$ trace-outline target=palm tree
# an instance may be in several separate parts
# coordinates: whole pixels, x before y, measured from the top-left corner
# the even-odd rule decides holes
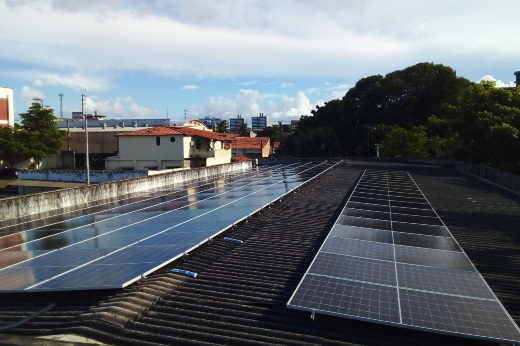
[[[227,120],[223,120],[219,122],[218,121],[216,128],[216,132],[224,133],[228,133],[229,132],[228,128],[228,124]]]
[[[239,136],[245,137],[249,137],[251,129],[247,127],[247,125],[246,123],[242,123],[240,126],[239,131]]]

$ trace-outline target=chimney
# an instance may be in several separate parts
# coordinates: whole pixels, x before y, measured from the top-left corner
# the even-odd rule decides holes
[[[516,87],[519,88],[520,86],[520,71],[517,71],[514,73],[516,77]]]

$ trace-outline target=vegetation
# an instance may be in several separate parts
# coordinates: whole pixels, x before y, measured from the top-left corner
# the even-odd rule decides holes
[[[375,154],[375,143],[382,144],[380,156],[394,158],[447,158],[467,161],[508,171],[520,173],[520,92],[498,88],[491,82],[472,83],[456,75],[455,71],[449,67],[431,63],[420,63],[408,68],[390,73],[385,76],[376,75],[363,78],[340,100],[333,100],[317,107],[312,116],[302,116],[294,141],[295,145],[294,154],[305,156],[354,155],[358,148],[362,147],[362,155],[367,155],[368,151]]]
[[[252,129],[248,128],[246,123],[242,123],[240,126],[239,130],[238,132],[239,136],[245,137],[249,137],[250,135],[251,130]]]
[[[33,102],[26,113],[20,114],[21,120],[21,127],[17,124],[13,127],[0,128],[0,159],[9,164],[11,168],[17,164],[32,158],[31,168],[35,168],[39,166],[45,157],[51,154],[58,154],[60,148],[64,143],[63,139],[65,132],[57,129],[55,123],[52,109],[43,105],[43,100],[35,98]]]
[[[215,131],[221,133],[229,133],[229,126],[227,120],[222,120],[215,125],[217,125]]]

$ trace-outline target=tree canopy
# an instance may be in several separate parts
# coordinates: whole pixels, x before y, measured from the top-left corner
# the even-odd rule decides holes
[[[217,126],[215,131],[221,133],[228,133],[229,131],[229,126],[227,120],[222,120],[216,124]]]
[[[15,125],[14,127],[4,128],[0,129],[0,158],[9,164],[11,167],[28,159],[32,159],[33,162],[32,167],[38,167],[44,158],[50,154],[58,154],[60,148],[64,143],[63,138],[66,132],[56,129],[55,120],[52,109],[43,105],[43,100],[35,98],[26,113],[21,113],[21,126]]]
[[[456,159],[493,167],[506,171],[520,173],[520,89],[510,90],[495,87],[493,82],[472,83],[465,79],[457,76],[453,69],[444,65],[429,63],[420,63],[404,69],[392,72],[385,76],[375,75],[360,79],[341,99],[333,100],[315,108],[311,116],[302,116],[295,137],[295,153],[302,156],[317,155],[329,155],[336,153],[354,155],[359,147],[363,147],[363,155],[367,155],[368,143],[373,154],[376,143],[383,144],[380,152],[382,156],[395,158],[430,157]]]

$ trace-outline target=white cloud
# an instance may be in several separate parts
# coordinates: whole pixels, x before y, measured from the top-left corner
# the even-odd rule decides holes
[[[291,87],[295,85],[292,83],[286,82],[282,82],[280,86],[283,88],[287,87]]]
[[[109,82],[105,78],[101,77],[96,77],[86,76],[82,74],[76,73],[68,76],[64,76],[57,73],[53,74],[47,73],[41,73],[37,75],[38,79],[34,80],[33,85],[38,87],[53,86],[61,86],[76,90],[96,91],[105,89],[109,87]]]
[[[275,101],[266,98],[270,95],[262,95],[259,91],[250,89],[241,89],[234,99],[227,98],[222,96],[213,97],[209,97],[204,105],[193,105],[191,108],[191,114],[198,117],[203,116],[211,116],[225,118],[234,117],[239,114],[246,118],[249,124],[251,116],[256,116],[261,112],[263,113],[274,121],[282,120],[299,119],[301,115],[311,115],[311,111],[316,107],[311,102],[304,92],[298,92],[293,96],[289,96],[283,95]]]
[[[186,85],[184,86],[180,89],[187,90],[194,90],[199,89],[199,86],[197,85]]]
[[[85,99],[84,111],[93,114],[96,110],[99,115],[104,115],[110,118],[123,118],[144,117],[148,116],[151,112],[148,108],[139,105],[130,97],[117,97],[103,100],[94,95]]]
[[[250,81],[238,83],[239,85],[243,85],[247,86],[250,85],[254,85],[259,81],[255,80],[251,80],[253,81]]]
[[[516,87],[516,85],[514,81],[507,82],[503,82],[500,80],[496,80],[495,78],[490,75],[486,75],[476,82],[485,81],[493,81],[496,83],[496,87]]]
[[[20,98],[24,105],[29,106],[30,106],[33,100],[33,98],[38,98],[44,100],[44,104],[45,102],[45,96],[43,92],[37,89],[32,88],[28,86],[23,86],[20,93]]]

